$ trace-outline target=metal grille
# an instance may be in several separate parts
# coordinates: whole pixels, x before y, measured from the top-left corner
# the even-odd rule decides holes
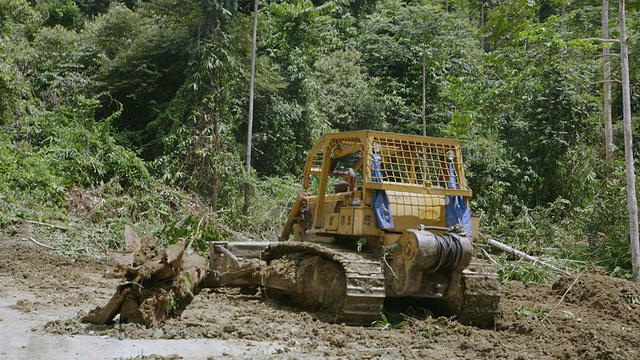
[[[416,193],[439,194],[471,196],[471,190],[467,188],[464,176],[460,143],[456,140],[372,131],[359,131],[348,134],[340,133],[326,135],[313,151],[306,166],[308,174],[321,175],[324,161],[327,168],[327,176],[347,176],[349,169],[353,169],[363,189],[374,189],[404,191]],[[309,188],[310,178],[305,177],[305,188]],[[325,152],[330,156],[324,159]]]
[[[405,185],[412,185],[429,188],[454,189],[466,189],[465,179],[460,176],[462,172],[462,162],[460,148],[458,144],[450,144],[445,141],[440,142],[428,137],[423,141],[377,136],[369,137],[369,148],[371,152],[368,159],[371,177],[370,181],[376,183],[393,183]]]

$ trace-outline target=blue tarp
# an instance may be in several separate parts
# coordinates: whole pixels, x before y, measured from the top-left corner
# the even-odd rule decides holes
[[[459,224],[461,224],[468,236],[472,236],[472,225],[470,209],[468,207],[462,196],[446,196],[446,226],[450,227]],[[452,163],[447,163],[449,179],[447,186],[454,189],[458,188],[456,176],[454,167]]]
[[[394,228],[393,219],[388,198],[384,190],[372,190],[372,205],[375,215],[377,228],[384,229]],[[381,156],[377,154],[373,154],[372,171],[372,182],[382,182],[383,174],[381,167]]]

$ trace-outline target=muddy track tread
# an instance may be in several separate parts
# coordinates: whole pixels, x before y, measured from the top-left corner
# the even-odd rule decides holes
[[[346,291],[344,305],[339,314],[335,314],[337,321],[355,325],[369,325],[380,319],[385,296],[385,285],[384,272],[380,260],[375,258],[368,254],[355,252],[328,244],[324,244],[304,242],[285,242],[271,245],[264,250],[261,258],[268,263],[287,254],[298,253],[321,256],[334,261],[342,265],[346,279]]]
[[[499,305],[501,284],[499,280],[494,266],[486,264],[476,263],[472,263],[468,268],[463,271],[462,277],[462,281],[464,288],[464,302],[458,313],[458,317],[465,323],[485,327],[493,325],[496,317],[499,313]]]

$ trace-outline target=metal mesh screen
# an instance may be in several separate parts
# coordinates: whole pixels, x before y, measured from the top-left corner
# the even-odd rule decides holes
[[[326,160],[329,167],[328,175],[337,176],[346,175],[349,168],[357,172],[358,180],[365,188],[384,189],[413,192],[451,194],[471,196],[464,177],[460,143],[454,140],[370,131],[353,132],[354,136],[333,135],[311,156],[307,171],[311,174],[320,175],[323,164],[323,158],[326,151],[330,155]]]
[[[370,138],[369,147],[371,151],[369,158],[369,167],[372,171],[370,182],[398,183],[398,184],[447,189],[459,189],[465,185],[459,182],[464,181],[460,176],[462,166],[459,146],[441,142],[419,141],[375,136]]]

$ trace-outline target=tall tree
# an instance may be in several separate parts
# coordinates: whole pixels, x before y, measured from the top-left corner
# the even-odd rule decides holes
[[[619,6],[620,26],[620,49],[622,81],[623,118],[624,124],[625,159],[627,182],[627,196],[629,215],[630,237],[630,241],[632,261],[632,269],[634,280],[640,283],[640,249],[638,229],[638,213],[636,193],[636,184],[634,164],[632,136],[630,93],[629,69],[628,56],[628,39],[626,29],[625,0],[620,0]]]
[[[246,169],[247,176],[251,175],[251,159],[252,143],[253,127],[254,105],[254,91],[255,77],[256,57],[257,39],[258,17],[258,8],[259,0],[254,0],[254,15],[253,28],[252,43],[251,66],[250,73],[249,96],[249,106],[248,117],[247,138]],[[244,192],[244,202],[243,213],[247,215],[249,207],[251,186],[250,181],[246,182]]]
[[[606,159],[611,160],[612,158],[612,129],[611,106],[611,74],[609,48],[607,41],[609,38],[609,0],[603,0],[602,13],[602,33],[604,42],[603,49],[603,79],[604,83],[603,87],[604,95],[604,114],[605,136],[605,151]]]

